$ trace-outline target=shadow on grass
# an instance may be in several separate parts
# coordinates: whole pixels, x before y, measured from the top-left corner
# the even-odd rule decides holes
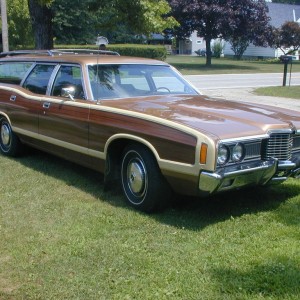
[[[258,264],[250,267],[248,271],[241,272],[234,269],[212,269],[212,276],[224,296],[230,293],[232,297],[233,291],[235,291],[235,296],[241,299],[247,295],[247,299],[253,297],[263,297],[265,296],[278,299],[296,299],[300,292],[300,270],[298,261],[288,257],[271,257],[265,264]]]
[[[289,226],[300,226],[300,202],[296,200],[299,198],[293,199],[280,208],[281,209],[276,212],[276,216],[280,222],[285,224]],[[290,179],[288,184],[286,184],[286,191],[287,193],[291,193],[298,190],[298,195],[300,194],[299,189],[299,179]],[[300,237],[300,231],[298,236]]]
[[[196,230],[202,229],[209,225],[216,223],[225,221],[232,218],[239,217],[245,214],[251,214],[259,212],[276,210],[280,205],[290,198],[300,194],[300,185],[295,185],[290,188],[289,184],[283,184],[283,185],[264,187],[254,187],[237,191],[234,191],[216,195],[208,198],[197,198],[179,197],[170,209],[160,214],[153,216],[159,221],[175,227]],[[283,213],[283,215],[278,213],[277,215],[281,220],[285,219],[286,221],[290,220],[290,216]],[[291,212],[287,211],[288,215]],[[299,212],[299,207],[297,211]]]
[[[118,206],[127,207],[123,200],[119,191],[119,186],[113,191],[106,191],[104,187],[104,180],[103,174],[68,161],[55,156],[29,147],[26,152],[22,157],[15,159],[16,160],[25,166],[46,175],[57,179],[63,181],[66,185],[74,187],[83,191],[91,195],[96,199],[105,201],[113,205]]]
[[[289,198],[300,194],[300,187],[297,183],[293,186],[283,185],[266,188],[260,188],[258,187],[220,194],[212,197],[199,199],[180,196],[173,201],[168,209],[162,212],[156,214],[152,214],[151,217],[162,223],[181,228],[183,227],[190,230],[197,230],[202,229],[211,224],[224,221],[233,217],[264,211],[275,210],[278,206]],[[104,191],[103,175],[97,172],[37,150],[30,149],[29,153],[17,160],[25,166],[52,177],[59,179],[69,186],[73,186],[91,195],[97,199],[108,203],[114,206],[134,210],[126,204],[122,195],[120,187],[116,187],[113,191]]]

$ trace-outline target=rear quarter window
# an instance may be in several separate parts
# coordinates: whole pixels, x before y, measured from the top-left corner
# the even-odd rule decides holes
[[[0,63],[0,82],[5,83],[16,84],[20,84],[26,73],[32,65],[32,63],[30,62],[9,62],[5,63]]]

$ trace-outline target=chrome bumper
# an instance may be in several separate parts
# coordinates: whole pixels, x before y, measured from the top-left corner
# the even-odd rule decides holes
[[[286,180],[289,176],[298,177],[300,176],[300,168],[296,166],[296,164],[290,161],[279,161],[275,159],[268,161],[259,161],[251,162],[240,165],[230,166],[225,168],[221,168],[214,173],[210,172],[202,171],[200,175],[199,186],[200,194],[204,196],[209,195],[213,193],[236,189],[243,187],[254,185],[263,185],[280,183]]]

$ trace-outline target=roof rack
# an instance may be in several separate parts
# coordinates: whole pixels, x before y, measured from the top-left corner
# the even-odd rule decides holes
[[[53,56],[51,50],[15,50],[17,51],[12,51],[4,52],[0,53],[0,58],[6,57],[9,56],[28,55],[29,54],[40,55],[44,55]]]
[[[96,55],[115,55],[120,56],[119,52],[105,50],[101,50],[81,49],[53,49],[51,50],[20,50],[4,52],[0,53],[0,58],[12,56],[25,55],[41,55],[50,56],[68,54],[79,55],[77,54]]]
[[[60,55],[65,54],[80,54],[99,55],[115,55],[120,56],[120,54],[116,51],[102,50],[84,49],[54,49],[50,52]]]

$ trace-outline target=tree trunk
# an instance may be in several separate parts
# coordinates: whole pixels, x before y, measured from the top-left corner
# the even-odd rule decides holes
[[[8,32],[7,14],[7,9],[6,0],[1,0],[1,9],[2,27],[2,40],[3,52],[5,52],[9,51],[9,47]]]
[[[31,17],[35,40],[35,49],[41,50],[42,49],[53,49],[53,36],[52,21],[53,17],[51,8],[50,8],[45,5],[41,5],[35,0],[28,0],[29,11]]]
[[[206,66],[210,67],[211,65],[212,56],[211,45],[211,38],[207,38],[205,39],[206,43]]]

